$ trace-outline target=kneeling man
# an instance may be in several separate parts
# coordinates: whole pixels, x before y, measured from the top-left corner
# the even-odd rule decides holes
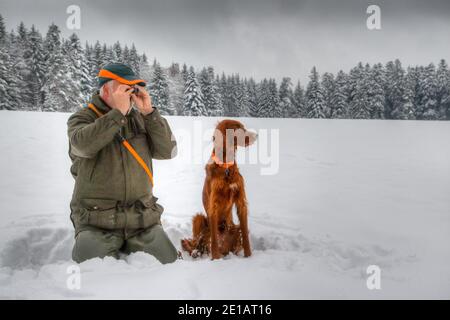
[[[71,173],[75,180],[75,184],[72,199],[70,204],[72,221],[75,229],[75,243],[72,254],[73,260],[79,262],[96,257],[112,256],[117,258],[120,252],[127,253],[143,251],[155,256],[161,263],[174,262],[177,258],[177,251],[162,227],[160,217],[164,209],[153,195],[152,159],[172,159],[176,154],[176,143],[168,123],[152,105],[150,97],[144,87],[146,82],[139,78],[128,65],[112,63],[105,66],[98,74],[100,90],[94,94],[90,104],[71,115],[68,121],[69,155],[72,161]],[[132,101],[139,111],[131,107]]]

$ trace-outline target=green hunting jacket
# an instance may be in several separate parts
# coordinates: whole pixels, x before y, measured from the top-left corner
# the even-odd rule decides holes
[[[106,105],[97,93],[93,96],[91,101],[97,109],[105,115],[100,117],[88,107],[84,107],[70,116],[67,122],[69,143],[69,155],[72,161],[71,173],[75,180],[75,185],[70,205],[71,213],[71,219],[75,228],[75,235],[84,230],[100,229],[121,235],[126,239],[135,235],[147,228],[161,222],[160,217],[163,211],[163,207],[157,203],[157,198],[153,196],[151,183],[147,174],[130,152],[125,148],[117,137],[118,132],[132,145],[153,173],[152,159],[172,159],[176,154],[176,142],[166,119],[162,117],[157,109],[145,116],[134,109],[125,117],[118,109],[112,109]]]

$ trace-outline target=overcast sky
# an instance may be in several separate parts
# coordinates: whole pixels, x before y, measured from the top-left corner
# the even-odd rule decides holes
[[[337,0],[277,0],[123,0],[72,0],[68,1],[34,0],[0,0],[0,13],[6,21],[8,29],[15,28],[22,19],[29,26],[34,23],[44,35],[50,22],[54,22],[60,26],[64,35],[68,35],[74,31],[66,29],[67,5],[74,4],[81,6],[82,28],[76,32],[83,41],[93,42],[97,40],[111,44],[118,40],[128,44],[134,42],[140,52],[144,51],[151,59],[155,56],[164,66],[174,62],[184,62],[195,67],[211,65],[219,72],[233,73],[260,78],[289,76],[294,80],[305,81],[312,67],[317,66],[320,72],[335,72],[342,68],[346,72],[359,61],[372,63],[383,62],[398,58],[406,65],[436,63],[442,58],[450,60],[450,0],[393,0],[389,1]],[[381,30],[369,31],[366,26],[368,4],[378,4],[381,8]]]

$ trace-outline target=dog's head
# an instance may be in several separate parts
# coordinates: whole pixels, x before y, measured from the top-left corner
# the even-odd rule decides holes
[[[234,154],[234,152],[238,146],[245,147],[249,146],[255,142],[257,138],[257,133],[247,130],[243,124],[236,120],[232,120],[228,119],[219,122],[215,129],[213,138],[215,154],[219,155],[221,154],[225,155]]]

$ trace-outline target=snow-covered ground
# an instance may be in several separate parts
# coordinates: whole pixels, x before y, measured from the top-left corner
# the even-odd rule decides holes
[[[249,127],[256,129],[279,129],[279,172],[273,175],[260,175],[261,164],[240,165],[245,178],[250,209],[250,225],[253,256],[249,258],[230,256],[218,261],[185,259],[169,265],[161,265],[151,256],[140,252],[116,261],[111,258],[91,260],[81,264],[81,288],[73,291],[67,287],[68,268],[74,264],[70,259],[74,233],[69,218],[69,203],[74,182],[69,172],[70,161],[67,152],[66,120],[70,114],[0,111],[0,298],[87,298],[201,299],[276,298],[298,299],[310,298],[450,298],[450,122],[269,119],[240,119]],[[180,238],[190,235],[190,219],[195,212],[202,211],[201,190],[204,176],[203,164],[181,158],[168,161],[154,161],[156,193],[165,209],[162,224],[178,248]],[[193,140],[200,121],[203,131],[212,128],[218,119],[169,117],[169,122],[180,139],[180,152],[197,152],[184,137],[191,132]],[[368,290],[366,284],[368,265],[378,265],[381,269],[381,290]]]

